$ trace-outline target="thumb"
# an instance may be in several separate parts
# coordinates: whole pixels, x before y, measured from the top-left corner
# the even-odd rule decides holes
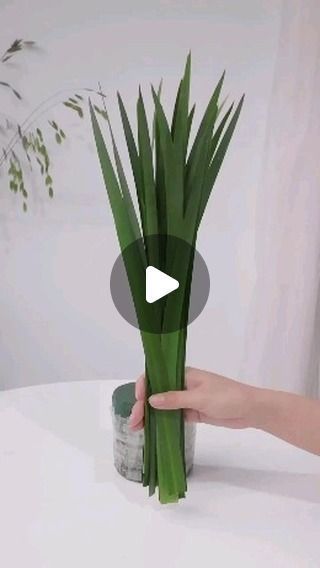
[[[191,391],[184,390],[186,391],[174,391],[166,392],[154,395],[149,398],[149,402],[151,406],[157,409],[167,410],[174,409],[197,409],[199,403],[198,399],[198,395],[195,390]]]

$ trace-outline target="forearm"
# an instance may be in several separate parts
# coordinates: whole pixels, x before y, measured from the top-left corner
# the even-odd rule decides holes
[[[255,397],[254,424],[255,427],[270,433],[296,446],[318,455],[320,455],[320,401],[307,398],[286,392],[263,389],[257,389]]]

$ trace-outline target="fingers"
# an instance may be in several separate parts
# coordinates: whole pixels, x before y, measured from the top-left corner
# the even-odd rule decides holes
[[[135,394],[136,400],[143,401],[145,401],[146,395],[145,376],[144,374],[140,376],[136,383],[135,390]]]
[[[137,381],[135,387],[135,394],[136,402],[133,407],[129,420],[129,428],[134,431],[142,429],[144,425],[144,406],[146,394],[145,379],[144,375],[141,375]]]
[[[195,370],[189,367],[186,367],[186,371],[185,378],[187,389],[191,389],[195,388],[201,384],[201,380]],[[146,397],[146,387],[145,376],[143,373],[136,382],[135,389],[135,396],[136,400],[141,400],[145,401]]]
[[[191,409],[198,410],[200,405],[199,395],[196,389],[189,391],[172,391],[159,394],[153,395],[149,398],[149,402],[151,406],[157,409],[167,410],[174,409]]]
[[[134,404],[129,421],[129,425],[130,429],[135,430],[141,429],[143,427],[144,411],[144,401],[139,400]]]
[[[154,395],[149,398],[149,402],[151,406],[157,409],[169,410],[180,409],[186,409],[185,415],[187,421],[195,422],[199,421],[199,412],[201,400],[195,386],[192,373],[193,369],[186,369],[186,381],[190,390],[178,391],[172,391]],[[131,430],[138,430],[144,427],[144,406],[146,398],[146,391],[145,376],[144,374],[136,381],[135,392],[136,402],[133,407],[129,422],[129,426]]]
[[[134,406],[131,416],[129,420],[129,426],[130,430],[134,431],[138,431],[144,428],[144,418],[139,419],[141,415],[141,409],[136,405],[136,409]],[[201,422],[200,415],[198,411],[190,409],[185,409],[184,412],[185,421],[195,423]],[[135,403],[138,405],[140,403]]]
[[[197,391],[174,391],[172,392],[162,393],[158,395],[154,395],[149,398],[149,402],[154,408],[163,410],[168,409],[185,409],[185,418],[187,422],[200,422],[200,414],[197,409],[199,406],[199,397]],[[129,428],[133,431],[138,431],[144,427],[144,400],[137,400],[132,409],[131,415],[129,419]]]
[[[137,425],[131,426],[129,423],[129,427],[132,432],[135,432],[143,429],[144,427],[144,420],[140,421]]]

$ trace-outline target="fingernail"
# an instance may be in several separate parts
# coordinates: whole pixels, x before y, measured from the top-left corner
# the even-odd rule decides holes
[[[153,395],[149,398],[149,402],[151,406],[155,407],[159,407],[163,405],[165,402],[165,398],[163,395],[159,395]]]

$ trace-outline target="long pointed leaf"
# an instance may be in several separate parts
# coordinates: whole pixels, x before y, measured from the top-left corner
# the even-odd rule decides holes
[[[90,110],[93,129],[101,168],[111,207],[114,219],[121,248],[122,251],[135,240],[134,232],[129,221],[127,210],[124,203],[118,181],[107,149],[93,108],[90,101]]]
[[[194,104],[189,114],[188,121],[188,139],[189,141],[192,125],[194,116],[196,105]]]
[[[225,76],[225,72],[224,71],[210,99],[205,112],[202,120],[199,127],[192,147],[188,161],[188,168],[189,166],[189,162],[192,162],[194,153],[196,152],[198,146],[201,141],[202,136],[203,132],[206,128],[209,115],[211,118],[213,109],[215,110],[215,116],[216,118],[219,110],[218,103],[219,98],[223,84]]]
[[[234,103],[233,102],[225,114],[219,125],[214,133],[211,143],[210,147],[210,151],[211,159],[212,159],[217,147],[226,124],[233,109],[234,105]]]
[[[174,118],[174,126],[172,136],[175,145],[177,149],[177,154],[181,161],[181,167],[184,167],[185,160],[188,142],[188,126],[189,104],[190,88],[191,66],[191,53],[189,53],[186,64],[184,74],[179,87],[175,109]]]
[[[113,152],[118,175],[118,177],[122,193],[131,223],[132,229],[134,233],[135,239],[141,239],[142,237],[139,224],[134,206],[128,185],[120,157],[115,140],[110,120],[107,114],[107,121],[112,142]]]
[[[216,87],[210,100],[201,122],[196,136],[187,162],[184,207],[185,211],[188,211],[189,205],[190,195],[196,186],[198,197],[198,203],[200,203],[199,195],[202,190],[203,177],[204,177],[208,162],[209,144],[208,138],[211,138],[218,112],[218,102],[224,79],[225,74],[224,72]]]
[[[173,143],[169,126],[160,101],[153,87],[152,92],[155,104],[156,118],[159,129],[160,146],[163,158],[165,177],[166,211],[167,213],[167,229],[169,234],[179,236],[183,220],[183,182],[179,159],[177,158],[176,149]]]
[[[144,103],[141,91],[140,89],[137,106],[138,134],[139,156],[141,167],[145,205],[145,223],[144,227],[145,235],[158,235],[158,217],[155,184],[153,166],[153,158],[148,125]],[[159,260],[159,253],[156,241],[152,238],[151,242],[147,240],[148,251],[147,249],[148,260],[150,264],[157,265]]]
[[[152,127],[152,150],[154,150],[156,141],[156,116],[154,112]],[[157,94],[159,98],[160,100],[161,98],[162,86],[163,82],[161,79],[158,89]]]
[[[145,210],[144,195],[142,174],[138,151],[134,138],[132,130],[123,101],[119,93],[118,94],[118,102],[122,123],[127,145],[131,166],[136,188],[137,198],[139,207],[140,217],[143,234],[146,234],[145,225]]]
[[[211,191],[221,167],[224,158],[226,153],[240,115],[244,100],[244,94],[240,100],[240,101],[226,130],[213,158],[208,171],[203,194],[203,198],[201,206],[199,219],[198,223],[200,223],[201,219],[209,198]]]

